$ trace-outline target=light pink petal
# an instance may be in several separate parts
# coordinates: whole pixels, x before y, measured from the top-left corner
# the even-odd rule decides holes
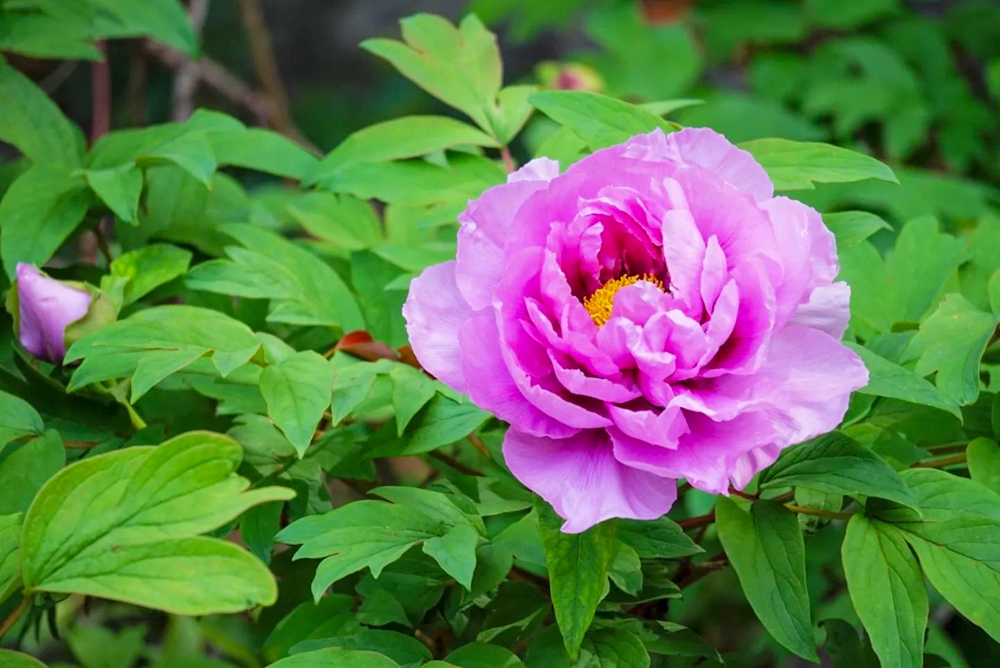
[[[561,530],[568,533],[582,532],[594,525],[611,518],[654,519],[668,512],[676,499],[676,481],[624,466],[615,459],[610,440],[602,431],[586,431],[570,438],[561,440],[533,437],[515,429],[509,429],[503,445],[504,458],[511,472],[524,484],[553,506],[557,514],[566,520]]]
[[[789,324],[810,327],[827,333],[836,339],[841,339],[847,328],[850,316],[850,286],[844,282],[838,282],[831,285],[818,287],[813,290],[807,302],[801,304],[793,314]]]
[[[609,405],[609,413],[617,428],[630,437],[644,441],[657,446],[668,448],[676,448],[680,438],[688,429],[683,413],[679,408],[653,409],[642,409],[632,410],[619,406]]]
[[[560,384],[571,393],[609,402],[627,402],[639,397],[643,394],[635,387],[633,382],[624,379],[614,380],[592,376],[579,369],[566,364],[554,353],[550,352],[554,372]]]
[[[716,236],[713,235],[707,240],[701,274],[700,291],[704,307],[707,312],[712,311],[722,289],[728,278],[727,261]]]
[[[508,183],[527,181],[550,181],[559,175],[560,169],[558,161],[544,157],[540,157],[530,161],[514,172],[509,175],[507,179]]]
[[[455,281],[455,261],[449,261],[428,267],[411,282],[409,294],[402,310],[410,343],[416,356],[423,368],[447,385],[460,392],[466,392],[466,382],[462,371],[458,333],[463,323],[475,314],[460,293]]]
[[[686,128],[666,136],[667,155],[670,159],[687,164],[695,165],[716,174],[732,186],[759,201],[773,197],[773,186],[766,172],[756,161],[750,153],[736,147],[722,135],[710,129],[704,128]]]

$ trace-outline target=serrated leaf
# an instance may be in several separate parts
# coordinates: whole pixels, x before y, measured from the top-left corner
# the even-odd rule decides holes
[[[626,141],[637,134],[649,132],[658,128],[668,133],[675,128],[655,114],[641,107],[602,94],[579,91],[545,91],[532,94],[529,100],[536,108],[583,139],[593,151]]]
[[[575,659],[578,655],[584,636],[592,621],[598,604],[606,593],[608,572],[615,554],[617,527],[614,521],[603,522],[582,533],[564,534],[560,529],[563,522],[546,503],[536,505],[542,539],[545,549],[551,596],[556,618],[568,654]]]
[[[993,315],[979,310],[959,294],[949,294],[927,321],[923,322],[905,352],[906,359],[917,359],[916,373],[924,375],[936,372],[935,383],[941,391],[962,405],[974,404],[979,395],[979,367],[985,349],[997,326],[997,322]]]
[[[314,351],[297,352],[270,366],[261,373],[260,389],[268,408],[268,414],[296,449],[301,458],[312,441],[313,435],[330,402],[334,376],[333,369],[328,360]]]
[[[869,383],[857,391],[863,394],[891,398],[940,409],[948,412],[962,421],[963,416],[957,403],[928,381],[906,368],[896,364],[863,347],[853,343],[845,344],[859,355],[869,372]]]
[[[744,592],[758,618],[771,635],[782,645],[802,658],[818,663],[812,629],[809,600],[806,584],[804,544],[801,531],[794,514],[775,502],[759,500],[752,505],[750,513],[744,512],[734,501],[720,496],[716,502],[717,530],[727,556],[735,569]]]
[[[234,544],[195,535],[219,527],[258,503],[291,498],[291,489],[276,487],[247,490],[250,482],[233,474],[241,459],[240,445],[227,437],[206,432],[192,432],[167,441],[158,447],[135,447],[86,458],[63,469],[42,487],[25,516],[21,547],[24,585],[28,591],[87,594],[188,615],[234,612],[275,602],[276,586],[272,575],[260,562]]]
[[[859,494],[892,500],[907,506],[917,508],[916,500],[896,471],[878,455],[840,432],[832,432],[785,451],[775,463],[761,474],[759,485],[761,489],[800,485],[827,492],[846,494]]]
[[[842,549],[843,564],[848,588],[853,605],[870,637],[874,650],[885,668],[921,668],[923,661],[924,632],[926,628],[929,608],[927,591],[919,565],[899,531],[883,523],[871,520],[861,515],[856,515],[849,521]]]
[[[836,183],[875,179],[898,183],[898,179],[889,167],[873,158],[841,147],[815,142],[799,142],[776,138],[769,138],[744,142],[738,146],[751,153],[770,176],[776,190],[814,189],[814,183]]]

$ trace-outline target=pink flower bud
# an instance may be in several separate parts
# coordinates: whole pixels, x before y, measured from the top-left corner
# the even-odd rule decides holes
[[[15,286],[17,295],[16,324],[17,335],[21,345],[37,358],[60,364],[66,353],[66,330],[72,324],[85,318],[93,300],[91,293],[82,287],[74,287],[45,275],[32,265],[19,263],[16,268],[17,278]]]

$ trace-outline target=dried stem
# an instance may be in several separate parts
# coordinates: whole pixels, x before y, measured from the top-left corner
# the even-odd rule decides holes
[[[187,60],[176,72],[173,88],[173,101],[172,120],[177,121],[185,121],[194,111],[194,98],[200,81],[195,61]],[[206,19],[209,7],[209,0],[190,0],[188,8],[188,16],[195,35],[200,36]]]
[[[110,74],[110,69],[105,42],[101,41],[96,44],[103,56],[102,60],[95,62],[91,65],[92,99],[92,121],[90,139],[92,143],[105,134],[110,130],[112,108]]]

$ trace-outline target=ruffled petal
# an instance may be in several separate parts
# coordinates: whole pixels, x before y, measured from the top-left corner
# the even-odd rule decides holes
[[[813,290],[807,301],[798,307],[788,324],[805,326],[825,332],[836,339],[841,339],[848,326],[850,315],[850,298],[851,290],[848,284],[844,282],[838,282],[831,285],[819,287]]]
[[[766,172],[756,161],[750,153],[736,147],[722,135],[708,128],[686,128],[666,136],[665,144],[668,158],[683,163],[700,167],[717,175],[735,188],[759,201],[767,200],[773,196],[773,186]]]
[[[455,261],[449,261],[427,268],[411,282],[409,294],[402,310],[410,343],[416,356],[423,368],[450,387],[460,392],[466,392],[466,384],[461,362],[461,349],[458,334],[462,324],[475,314],[458,290],[455,278]]]
[[[552,505],[557,514],[566,520],[561,530],[568,533],[582,532],[598,523],[611,518],[654,519],[668,512],[676,499],[676,481],[625,466],[615,459],[610,438],[601,431],[587,431],[563,440],[533,437],[516,429],[509,429],[503,445],[504,458],[512,473],[530,489]]]

